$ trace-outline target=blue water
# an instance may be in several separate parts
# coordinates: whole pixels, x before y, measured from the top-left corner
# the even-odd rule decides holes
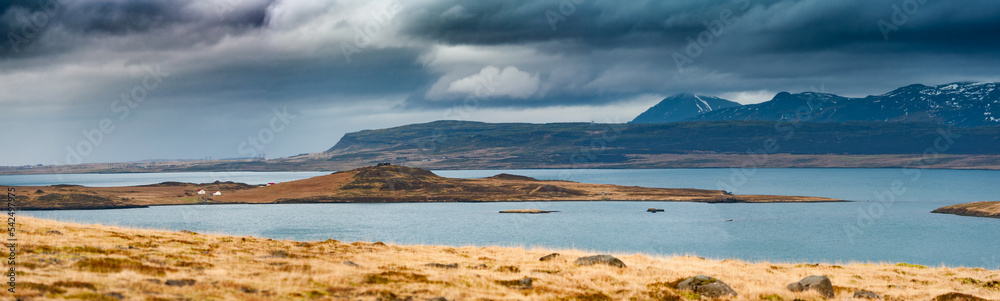
[[[848,203],[788,204],[721,204],[644,202],[427,203],[379,204],[318,204],[169,206],[135,209],[84,211],[34,211],[21,214],[50,219],[116,225],[302,240],[380,241],[407,244],[535,246],[662,254],[691,254],[714,258],[808,262],[883,261],[932,265],[969,266],[1000,269],[1000,220],[929,213],[936,208],[951,204],[987,200],[1000,201],[1000,171],[922,170],[917,173],[900,169],[757,169],[752,174],[730,169],[674,169],[670,170],[504,170],[436,171],[439,175],[453,177],[483,177],[503,172],[531,176],[541,179],[565,179],[583,182],[661,187],[720,188],[739,193],[813,195],[855,200]],[[122,182],[146,184],[169,181],[212,182],[210,173],[178,174],[82,175],[73,182],[65,175],[60,183],[115,187]],[[323,173],[235,173],[229,177],[255,184],[304,178]],[[561,212],[539,215],[497,214],[497,210],[535,208]],[[0,176],[0,184],[39,185],[50,182],[31,183],[27,176]],[[666,209],[664,213],[645,213],[648,206]]]

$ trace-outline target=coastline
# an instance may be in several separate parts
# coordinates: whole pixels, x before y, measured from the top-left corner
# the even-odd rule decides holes
[[[718,204],[792,204],[815,203],[840,203],[859,202],[850,200],[796,201],[766,202],[739,202],[733,203],[680,200],[675,201],[667,200],[522,200],[500,201],[464,201],[457,200],[453,201],[436,201],[432,203],[517,203],[562,202],[641,202],[664,203],[695,203]],[[272,205],[295,204],[359,204],[362,202],[309,202],[293,203],[289,202],[273,203],[228,202],[226,203],[202,203],[180,204],[165,204],[133,205],[120,207],[82,208],[65,209],[57,208],[18,208],[19,211],[50,211],[73,210],[105,210],[128,209],[137,209],[164,206],[187,206],[220,205]],[[368,202],[363,204],[387,204],[404,203],[408,204],[423,203],[430,203],[423,201],[392,201],[390,202]]]
[[[325,241],[304,242],[226,235],[132,229],[108,226],[75,224],[21,216],[19,221],[18,290],[14,296],[28,298],[98,298],[118,295],[126,299],[176,299],[180,297],[199,299],[339,299],[382,300],[411,298],[421,300],[443,297],[448,300],[505,299],[533,300],[574,299],[605,300],[651,299],[680,300],[692,296],[691,292],[675,289],[671,283],[683,278],[704,274],[725,282],[738,293],[734,300],[759,300],[763,298],[822,300],[822,296],[815,291],[791,292],[784,286],[810,275],[828,275],[838,299],[849,297],[858,289],[879,293],[886,300],[928,300],[940,295],[957,292],[987,299],[1000,299],[1000,287],[993,287],[1000,279],[1000,271],[965,267],[930,267],[901,263],[785,263],[708,259],[692,256],[658,256],[630,253],[611,253],[625,264],[624,268],[602,265],[581,266],[573,263],[576,258],[597,254],[589,251],[507,247],[395,245],[382,243]],[[560,253],[552,260],[542,262],[538,259],[552,253]],[[525,277],[532,278],[530,289],[519,284]]]
[[[450,178],[439,176],[428,170],[394,165],[371,166],[293,181],[264,185],[253,185],[231,182],[195,183],[167,182],[149,185],[114,187],[88,187],[76,185],[22,186],[17,189],[26,192],[18,196],[22,209],[45,210],[103,208],[172,204],[261,203],[275,204],[288,203],[394,203],[417,202],[530,202],[557,201],[645,201],[725,203],[816,202],[838,202],[843,200],[819,197],[774,195],[735,195],[727,191],[683,188],[658,188],[603,184],[594,184],[555,180],[542,180],[504,173],[484,178]]]
[[[137,163],[94,163],[58,166],[0,166],[0,175],[57,174],[105,174],[138,173],[205,172],[331,172],[337,170],[346,170],[370,165],[373,160],[345,161],[307,160],[291,157],[270,160],[265,162],[241,159],[204,161],[196,160],[191,161],[169,160],[157,161],[156,165]],[[744,162],[757,160],[751,155],[732,153],[712,153],[708,154],[666,154],[644,155],[629,163],[612,163],[590,162],[575,164],[566,163],[508,164],[493,162],[485,158],[473,158],[460,162],[442,160],[399,162],[408,166],[437,170],[528,169],[564,169],[575,168],[598,169],[694,169],[741,168]],[[770,156],[768,161],[755,167],[760,168],[902,168],[956,170],[1000,170],[1000,155],[982,155],[948,154],[947,159],[934,163],[920,162],[922,154],[838,155],[805,155],[777,153]],[[393,161],[394,155],[384,154],[377,158]],[[110,168],[120,164],[136,165],[128,168]],[[327,154],[309,154],[318,158],[327,158]],[[700,160],[709,157],[711,162]]]
[[[933,213],[950,214],[962,216],[992,218],[1000,218],[1000,201],[983,201],[981,202],[976,202],[953,205],[943,207],[930,211]]]

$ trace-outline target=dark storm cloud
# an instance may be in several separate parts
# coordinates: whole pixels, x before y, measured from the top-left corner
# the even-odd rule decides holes
[[[450,44],[474,44],[481,45],[514,44],[554,40],[578,40],[592,47],[676,46],[686,43],[686,37],[695,36],[706,29],[704,22],[719,20],[722,10],[730,10],[739,21],[737,28],[727,28],[744,36],[736,39],[749,43],[760,51],[778,52],[823,50],[875,42],[949,49],[956,51],[980,50],[998,45],[1000,40],[994,38],[1000,31],[1000,1],[941,1],[847,0],[843,1],[795,0],[639,1],[589,0],[585,1],[564,0],[560,1],[479,1],[472,3],[461,1],[442,1],[411,14],[407,33]],[[879,19],[892,23],[895,4],[907,19],[899,29],[889,33],[890,39],[887,43],[878,25]],[[907,14],[907,2],[917,3],[915,12]]]
[[[262,27],[267,17],[267,9],[273,0],[224,1],[168,0],[98,0],[94,1],[74,0],[45,0],[39,1],[17,0],[0,3],[0,33],[5,33],[0,40],[0,58],[15,56],[27,57],[62,53],[109,36],[122,37],[133,36],[138,41],[160,49],[202,43],[211,43],[229,34],[237,34]]]
[[[616,99],[619,93],[673,93],[682,92],[719,93],[736,90],[761,89],[802,91],[811,84],[827,83],[840,88],[834,92],[850,94],[883,93],[896,87],[920,81],[931,85],[960,79],[990,78],[988,70],[1000,67],[996,56],[1000,47],[1000,1],[855,0],[837,1],[803,0],[627,1],[590,0],[586,1],[561,0],[557,1],[482,1],[473,3],[442,1],[407,15],[407,34],[449,45],[476,45],[484,47],[503,45],[527,45],[544,54],[585,56],[590,59],[584,63],[605,72],[604,80],[624,85],[590,93],[603,93],[612,97],[567,97],[570,91],[553,90],[536,98],[546,101],[509,101],[504,103],[514,106],[542,106]],[[687,52],[693,41],[712,30],[708,24],[715,24],[731,12],[733,23],[720,28],[707,45],[698,45],[694,56]],[[620,66],[632,67],[638,76],[615,78],[607,76],[608,71]],[[674,54],[692,59],[682,67],[695,70],[681,70]],[[418,94],[410,99],[412,104],[422,103]],[[601,76],[593,73],[590,79],[600,82]],[[649,77],[661,79],[660,83],[646,81]],[[548,65],[534,70],[554,68],[559,65]],[[710,75],[695,81],[685,81],[703,75]],[[859,75],[870,80],[858,81]],[[712,81],[711,74],[721,75]]]
[[[302,145],[271,145],[283,155],[328,149],[343,132],[451,118],[445,112],[459,106],[470,117],[469,108],[520,121],[589,121],[592,116],[636,114],[668,94],[690,92],[712,95],[752,95],[748,101],[764,101],[780,91],[800,92],[814,90],[854,96],[879,94],[914,83],[937,84],[959,81],[1000,81],[1000,1],[884,0],[683,0],[661,1],[563,0],[412,1],[370,0],[366,1],[226,0],[20,0],[0,2],[0,128],[20,128],[20,138],[49,137],[43,148],[61,159],[64,145],[78,143],[81,131],[92,128],[98,119],[118,117],[109,105],[142,83],[145,67],[159,67],[172,74],[147,98],[108,140],[128,146],[127,151],[105,145],[88,160],[149,159],[141,153],[157,157],[232,157],[237,143],[269,117],[272,108],[285,108],[304,117],[294,123],[304,131],[282,133]],[[186,145],[194,134],[233,140],[217,145],[163,152],[144,140],[154,136],[158,145]],[[475,97],[477,76],[500,76],[491,93]],[[50,162],[34,149],[9,162]],[[711,38],[692,53],[692,39]],[[732,20],[720,28],[706,28],[717,26],[728,13]],[[676,53],[690,60],[679,67]],[[16,52],[10,37],[21,37]],[[19,151],[3,146],[0,153]],[[325,139],[313,138],[320,131]]]

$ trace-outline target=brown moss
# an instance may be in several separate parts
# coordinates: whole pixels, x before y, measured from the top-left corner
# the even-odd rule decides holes
[[[667,301],[681,301],[682,299],[680,296],[676,295],[671,284],[664,282],[656,282],[647,285],[647,290],[645,294],[648,298],[652,300]]]
[[[16,287],[23,288],[38,291],[44,294],[62,294],[66,292],[65,290],[58,287],[44,284],[29,282],[18,282]]]
[[[519,273],[520,271],[519,267],[515,266],[501,266],[497,268],[496,271],[501,272],[515,273]]]
[[[196,268],[210,268],[214,266],[213,264],[209,263],[200,262],[188,261],[180,261],[174,264],[175,267]]]
[[[82,292],[66,296],[66,299],[74,299],[92,301],[118,301],[118,299],[102,294],[91,292]]]
[[[370,274],[365,277],[366,283],[373,284],[386,284],[399,282],[418,283],[434,283],[436,282],[429,281],[426,275],[405,272],[393,271],[388,271],[377,274]]]
[[[132,270],[143,274],[163,276],[169,269],[145,265],[139,262],[129,259],[105,257],[99,258],[89,258],[78,261],[73,265],[78,269],[91,272],[100,273],[115,273],[127,270]]]
[[[92,283],[79,281],[58,281],[52,284],[56,286],[68,288],[84,288],[92,290],[96,290],[96,286]]]
[[[573,296],[559,299],[565,301],[611,301],[615,300],[605,294],[598,292],[594,292],[596,293],[581,294]]]

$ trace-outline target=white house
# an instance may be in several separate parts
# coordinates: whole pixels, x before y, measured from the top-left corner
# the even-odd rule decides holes
[[[217,196],[222,195],[221,191],[217,191],[212,194],[213,195]]]
[[[204,189],[199,189],[197,192],[197,194],[202,195],[206,194],[206,191],[202,190]]]

